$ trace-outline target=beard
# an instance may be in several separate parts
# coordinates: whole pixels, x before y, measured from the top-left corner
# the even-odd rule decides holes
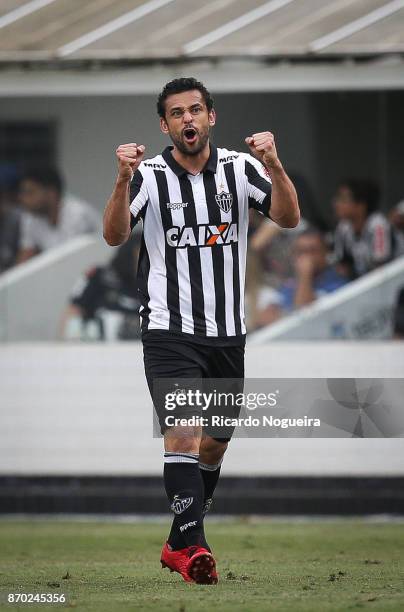
[[[191,156],[195,156],[199,154],[205,147],[209,139],[209,128],[204,128],[203,130],[197,131],[198,137],[197,141],[193,144],[188,144],[184,138],[182,134],[178,136],[170,133],[170,137],[173,143],[178,150],[184,155]]]

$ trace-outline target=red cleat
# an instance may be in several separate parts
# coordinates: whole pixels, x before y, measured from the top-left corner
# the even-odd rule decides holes
[[[162,550],[161,557],[161,564],[163,568],[167,567],[172,572],[177,572],[181,574],[183,578],[186,582],[195,582],[189,575],[187,571],[187,566],[189,561],[188,548],[173,551],[168,543],[165,543]]]
[[[205,548],[194,546],[178,550],[172,550],[169,544],[165,543],[162,550],[161,557],[161,564],[163,568],[167,567],[172,572],[179,572],[186,582],[201,584],[216,584],[218,581],[218,575],[216,571],[216,564],[212,554]]]
[[[216,563],[212,554],[207,549],[196,546],[188,547],[188,563],[186,569],[186,573],[191,579],[193,581],[198,584],[217,584],[218,580],[218,575],[216,571]]]

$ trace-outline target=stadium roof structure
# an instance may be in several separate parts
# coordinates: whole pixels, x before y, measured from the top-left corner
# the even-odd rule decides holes
[[[404,0],[203,0],[202,4],[187,0],[2,0],[0,7],[0,61],[39,61],[117,60],[160,61],[199,58],[251,57],[270,58],[299,58],[312,59],[324,56],[344,57],[371,56],[404,52]]]
[[[349,61],[363,64],[396,60],[402,71],[404,55],[404,0],[204,0],[200,4],[189,0],[2,0],[0,4],[0,70],[26,69],[31,67],[60,70],[118,67],[170,67],[204,62],[211,67],[224,62],[249,62],[253,74],[255,65],[306,64],[345,63]],[[227,74],[225,69],[218,78],[218,84]],[[240,68],[234,68],[233,79]]]

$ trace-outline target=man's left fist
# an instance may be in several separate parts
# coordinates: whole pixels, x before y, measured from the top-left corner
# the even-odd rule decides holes
[[[265,132],[256,133],[245,139],[246,144],[249,146],[251,153],[263,163],[267,167],[273,166],[278,160],[276,148],[273,134],[267,131]]]

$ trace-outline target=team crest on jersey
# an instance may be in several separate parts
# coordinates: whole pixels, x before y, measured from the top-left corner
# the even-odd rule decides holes
[[[185,511],[193,502],[193,497],[190,497],[181,499],[177,496],[174,496],[174,499],[171,505],[171,509],[174,513],[178,515]]]
[[[217,203],[223,212],[227,213],[231,209],[233,201],[233,197],[231,193],[226,193],[228,192],[221,191],[219,194],[215,195],[215,198]]]

